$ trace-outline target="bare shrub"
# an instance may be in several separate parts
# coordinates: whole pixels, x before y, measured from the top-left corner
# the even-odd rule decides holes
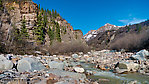
[[[57,43],[51,46],[50,47],[49,52],[52,54],[67,54],[79,52],[84,52],[85,53],[89,51],[90,49],[86,44],[80,41],[71,41],[73,42],[63,43]]]
[[[127,34],[127,32],[123,37],[119,38],[112,43],[111,42],[110,49],[121,50],[119,49],[124,49],[128,51],[137,50],[144,49],[142,48],[147,48],[148,45],[149,47],[149,29],[144,31],[143,31],[139,33],[131,33]]]

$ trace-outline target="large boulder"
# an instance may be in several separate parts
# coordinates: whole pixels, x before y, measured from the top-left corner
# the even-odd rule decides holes
[[[77,59],[75,58],[79,58],[78,54],[72,54],[72,58]]]
[[[73,67],[76,72],[81,73],[85,72],[84,68],[77,67]]]
[[[56,69],[63,70],[64,68],[65,63],[61,62],[52,61],[48,63],[48,64],[51,69]]]
[[[26,57],[28,58],[24,58],[18,61],[18,65],[17,68],[19,72],[23,72],[28,71],[26,72],[37,70],[41,70],[45,69],[44,65],[38,60],[34,58],[30,58]]]
[[[12,69],[13,65],[13,63],[9,60],[8,60],[3,56],[5,55],[0,55],[0,70],[7,70]]]
[[[119,62],[117,63],[115,68],[117,73],[121,73],[128,72],[132,71],[135,72],[139,69],[139,64],[131,62]]]
[[[148,56],[149,56],[149,52],[146,50],[142,50],[138,52],[137,51],[136,55],[132,55],[131,59],[132,58],[138,60],[145,61]]]
[[[81,79],[79,78],[84,79],[87,77],[85,76],[87,75],[83,74],[72,72],[65,71],[56,69],[50,69],[48,73],[50,73],[54,74],[58,76],[65,77],[70,77],[76,79]]]

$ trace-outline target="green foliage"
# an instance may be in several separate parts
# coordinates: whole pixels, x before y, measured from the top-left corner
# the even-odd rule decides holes
[[[38,6],[38,10],[40,10],[40,3]]]
[[[43,16],[44,22],[44,26],[45,28],[48,22],[47,15],[45,12]]]
[[[58,23],[56,23],[56,37],[57,41],[61,42],[61,38],[60,31],[60,27]]]
[[[67,31],[67,30],[65,27],[64,32],[65,35]]]
[[[0,10],[4,9],[3,8],[3,5],[2,0],[0,0]]]
[[[46,11],[49,13],[49,14],[51,18],[52,12],[50,11]]]
[[[22,19],[21,31],[20,32],[22,40],[23,39],[27,39],[29,36],[28,32],[27,31],[26,24],[25,15],[23,21]]]
[[[52,17],[55,17],[55,13],[53,8],[52,11]]]
[[[44,29],[44,23],[43,18],[41,14],[41,12],[37,18],[37,21],[36,26],[34,32],[34,33],[37,37],[36,36],[37,42],[42,43],[43,43],[45,38]]]
[[[128,32],[130,31],[130,27],[126,25],[126,28],[128,29],[127,33]]]
[[[52,42],[54,39],[54,32],[49,25],[49,28],[47,32],[50,39],[50,44],[52,44]]]
[[[136,25],[137,30],[140,34],[141,29],[142,31],[141,25],[137,24]]]
[[[13,25],[13,35],[12,35],[15,41],[22,41],[20,30],[16,28],[17,27]]]

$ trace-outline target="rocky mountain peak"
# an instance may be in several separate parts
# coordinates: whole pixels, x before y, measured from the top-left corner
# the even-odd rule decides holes
[[[100,32],[104,32],[108,30],[115,30],[119,29],[119,26],[113,25],[108,23],[98,29],[97,31]]]
[[[89,41],[91,39],[95,38],[99,33],[104,32],[110,30],[117,30],[121,27],[107,23],[105,25],[96,30],[92,30],[88,32],[88,33],[84,35],[84,39],[87,41]]]

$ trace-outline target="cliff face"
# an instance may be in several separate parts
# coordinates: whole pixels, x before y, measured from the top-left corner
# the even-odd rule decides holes
[[[25,25],[27,29],[27,31],[29,35],[29,39],[27,39],[27,42],[32,43],[32,44],[37,46],[38,43],[37,42],[36,36],[34,32],[35,32],[35,27],[36,27],[38,22],[37,20],[40,14],[42,14],[43,16],[43,20],[44,19],[44,15],[45,14],[47,18],[47,22],[43,30],[44,34],[44,38],[43,43],[42,45],[46,46],[50,46],[51,44],[50,36],[48,35],[48,31],[50,27],[55,34],[57,27],[57,23],[60,31],[59,34],[60,35],[59,38],[61,38],[61,43],[70,43],[74,41],[79,41],[83,43],[85,43],[83,39],[82,38],[83,35],[81,30],[73,30],[73,27],[64,19],[59,15],[56,16],[50,15],[54,13],[49,13],[49,11],[45,11],[43,15],[42,13],[44,11],[40,9],[39,9],[38,5],[35,3],[31,1],[27,1],[13,2],[3,1],[3,8],[4,9],[0,10],[0,30],[2,31],[1,35],[3,39],[3,42],[9,41],[11,43],[14,39],[13,40],[12,35],[14,28],[18,30],[21,30],[22,24],[23,19],[25,18]],[[53,42],[51,43],[57,43],[57,40],[55,39],[53,39]],[[54,38],[56,37],[52,37]]]

